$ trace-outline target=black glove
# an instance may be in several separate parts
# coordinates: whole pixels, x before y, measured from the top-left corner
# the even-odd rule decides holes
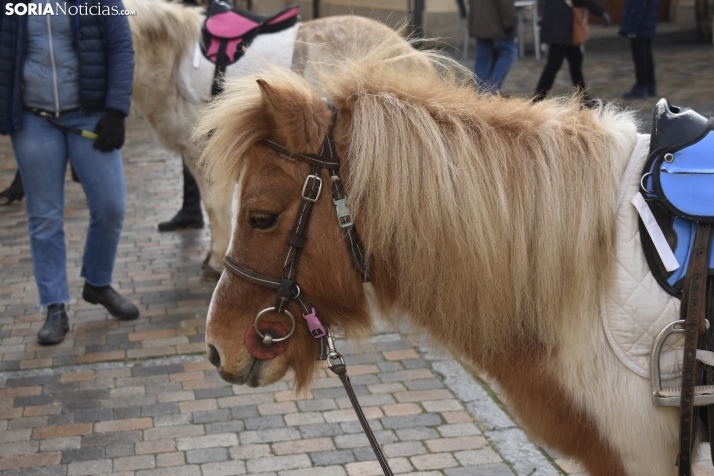
[[[514,31],[514,27],[506,27],[505,26],[504,31],[505,36],[510,37],[511,37]]]
[[[610,15],[606,12],[604,12],[602,16],[603,20],[603,23],[604,27],[609,27],[612,23],[612,21]]]
[[[107,108],[104,114],[99,120],[94,130],[98,137],[94,142],[93,147],[103,152],[109,152],[115,149],[121,148],[125,140],[125,114],[117,110],[113,109]]]

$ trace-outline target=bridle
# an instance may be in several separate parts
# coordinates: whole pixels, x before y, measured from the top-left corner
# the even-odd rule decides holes
[[[252,327],[265,347],[285,341],[293,335],[297,324],[294,316],[286,308],[292,299],[300,308],[312,336],[318,339],[318,360],[327,360],[328,367],[340,378],[385,476],[394,476],[371,429],[351,386],[343,357],[336,349],[328,328],[317,318],[317,312],[296,282],[296,278],[300,255],[307,241],[307,230],[314,207],[320,197],[323,187],[323,181],[320,175],[324,168],[329,172],[332,189],[332,197],[339,225],[343,231],[353,264],[360,273],[364,282],[370,282],[370,260],[355,228],[352,214],[347,204],[347,198],[339,171],[340,161],[335,151],[332,133],[336,118],[333,107],[332,123],[318,155],[299,154],[270,139],[260,141],[261,145],[273,149],[284,159],[303,162],[312,166],[302,186],[301,203],[293,226],[286,239],[288,246],[283,262],[283,275],[279,278],[264,275],[247,267],[227,255],[223,259],[227,270],[236,276],[251,283],[276,292],[274,306],[265,308],[257,314]],[[292,327],[287,335],[275,338],[267,331],[261,332],[259,325],[263,316],[271,312],[286,315],[290,318]]]
[[[326,136],[318,155],[299,154],[270,139],[260,141],[261,145],[273,149],[283,158],[293,161],[297,160],[308,164],[312,167],[303,184],[301,195],[301,203],[294,224],[287,237],[288,247],[282,262],[283,274],[278,278],[264,275],[240,263],[228,255],[224,256],[224,264],[231,273],[251,283],[277,292],[274,306],[265,308],[256,315],[254,327],[264,346],[288,340],[294,333],[296,326],[296,319],[286,307],[293,299],[300,308],[312,336],[318,339],[318,360],[329,359],[327,340],[328,331],[319,319],[315,308],[309,301],[296,281],[297,270],[301,253],[307,241],[307,232],[313,210],[321,195],[323,188],[323,181],[320,175],[323,168],[328,170],[332,187],[332,199],[336,211],[338,223],[343,231],[353,264],[361,274],[363,282],[370,282],[369,260],[356,230],[339,171],[340,161],[335,152],[331,130]],[[277,338],[259,329],[259,324],[263,316],[271,312],[287,315],[291,322],[291,329],[287,335]]]

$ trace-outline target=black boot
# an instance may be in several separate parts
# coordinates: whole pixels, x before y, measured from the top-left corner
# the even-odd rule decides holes
[[[203,228],[204,224],[203,219],[200,202],[200,192],[196,181],[184,162],[183,169],[183,182],[184,187],[182,208],[171,220],[159,223],[158,227],[159,231],[172,231],[181,229],[196,228]]]
[[[83,299],[92,304],[100,304],[105,307],[111,315],[121,320],[133,320],[139,318],[139,310],[130,300],[122,296],[118,293],[109,285],[100,287],[96,287],[85,281],[83,292]]]
[[[38,342],[43,345],[50,345],[57,344],[63,341],[69,329],[68,317],[64,303],[48,305],[46,322],[37,334]]]
[[[10,187],[0,193],[0,204],[6,205],[10,205],[14,201],[20,201],[24,197],[25,193],[24,186],[20,174],[18,170],[14,179]]]

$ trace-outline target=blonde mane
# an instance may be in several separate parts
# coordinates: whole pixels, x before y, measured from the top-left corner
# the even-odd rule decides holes
[[[519,98],[506,99],[475,93],[471,82],[462,80],[465,69],[438,53],[412,52],[406,56],[430,57],[435,67],[415,74],[407,68],[395,68],[387,46],[324,69],[323,86],[338,110],[337,144],[346,168],[346,188],[359,231],[375,262],[375,287],[380,304],[402,310],[442,342],[457,342],[476,362],[496,358],[514,346],[547,351],[557,347],[557,330],[572,316],[592,315],[609,283],[613,264],[615,225],[614,212],[618,185],[626,160],[637,139],[633,115],[608,106],[582,110],[577,98],[549,100],[534,104]],[[205,112],[195,135],[208,138],[202,159],[219,193],[228,193],[254,143],[266,135],[269,125],[256,82],[249,80],[228,80],[224,95]],[[260,76],[275,89],[287,91],[298,98],[315,96],[302,78],[286,70]],[[457,320],[474,323],[454,325]]]

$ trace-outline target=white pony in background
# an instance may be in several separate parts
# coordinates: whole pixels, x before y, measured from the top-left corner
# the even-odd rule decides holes
[[[198,114],[211,98],[210,94],[214,71],[214,64],[205,59],[199,49],[201,27],[205,19],[202,9],[158,0],[124,0],[125,8],[136,11],[136,16],[129,16],[136,61],[133,98],[135,105],[147,118],[165,147],[182,155],[188,167],[196,178],[210,222],[211,244],[204,279],[217,279],[223,267],[222,260],[227,249],[230,235],[231,196],[212,196],[204,173],[196,166],[202,151],[189,141]],[[276,33],[259,35],[241,59],[228,68],[227,76],[247,76],[279,66],[288,68],[300,74],[319,90],[320,82],[316,64],[336,61],[357,49],[369,50],[369,45],[386,42],[397,45],[396,54],[408,54],[414,49],[395,31],[376,21],[356,16],[336,16],[306,22]]]

